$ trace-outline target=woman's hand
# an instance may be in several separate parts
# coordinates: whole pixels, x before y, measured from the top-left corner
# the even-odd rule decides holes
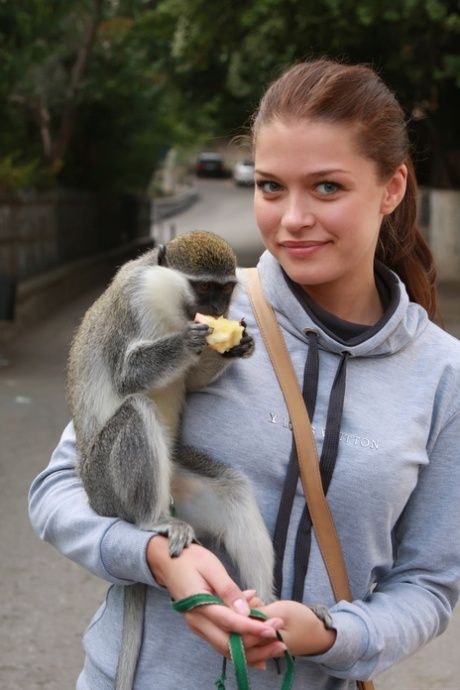
[[[241,634],[251,650],[251,658],[247,660],[250,665],[263,667],[266,659],[283,655],[285,646],[277,640],[275,631],[283,626],[283,621],[277,617],[271,617],[266,621],[255,620],[248,617],[250,609],[249,603],[255,592],[243,592],[230,577],[219,560],[212,552],[197,544],[190,544],[179,557],[170,558],[167,538],[157,534],[150,541],[147,548],[147,560],[152,573],[159,584],[165,586],[175,600],[199,593],[210,593],[219,596],[227,606],[209,605],[201,606],[185,614],[185,618],[191,630],[210,644],[222,655],[229,656],[228,640],[230,631]]]
[[[336,638],[336,631],[327,629],[324,624],[308,606],[294,601],[280,600],[266,606],[257,606],[261,611],[271,618],[279,618],[283,620],[283,626],[279,630],[290,653],[294,656],[322,654],[331,648]]]
[[[273,620],[280,619],[284,621],[282,627],[276,627],[283,637],[284,647],[280,646],[275,654],[267,655],[267,650],[263,642],[259,638],[252,635],[243,635],[243,641],[247,661],[249,665],[264,669],[266,666],[265,662],[268,658],[280,656],[286,647],[292,656],[320,654],[324,653],[334,644],[336,637],[336,631],[326,629],[323,622],[305,605],[292,601],[278,601],[266,606],[252,591],[243,592],[250,607],[255,608],[264,613]]]

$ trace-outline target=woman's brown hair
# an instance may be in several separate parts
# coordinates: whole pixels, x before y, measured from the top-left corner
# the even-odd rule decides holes
[[[396,209],[383,220],[375,256],[399,275],[405,284],[411,299],[424,307],[432,319],[437,313],[436,271],[431,251],[417,225],[417,183],[410,155],[410,146],[404,112],[393,94],[373,69],[363,65],[345,65],[326,58],[294,65],[270,86],[262,98],[253,120],[252,130],[254,144],[260,127],[276,119],[288,120],[311,119],[325,122],[349,124],[355,127],[357,147],[361,155],[375,162],[380,181],[388,179],[401,164],[405,163],[408,168],[407,190],[403,199]]]

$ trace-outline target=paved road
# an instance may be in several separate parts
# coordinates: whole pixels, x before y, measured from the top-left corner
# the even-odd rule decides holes
[[[83,313],[100,291],[94,290],[54,314],[7,346],[2,353],[9,363],[0,369],[0,510],[1,576],[0,613],[0,690],[72,690],[82,661],[81,635],[107,586],[38,540],[29,525],[26,509],[27,490],[33,478],[46,464],[68,417],[64,392],[65,363],[71,335]],[[257,255],[260,250],[254,226],[250,224],[251,204],[249,189],[235,190],[229,180],[221,183],[203,182],[201,202],[174,221],[179,231],[195,227],[218,231],[236,244],[241,241],[245,256]],[[460,690],[460,613],[455,616],[449,631],[413,658],[381,677],[376,684],[377,690]],[[453,292],[444,299],[449,313],[449,327],[460,335],[460,319],[458,294]]]
[[[237,251],[240,266],[247,266],[252,265],[263,250],[263,246],[256,226],[252,209],[252,188],[236,188],[231,179],[225,180],[202,179],[197,182],[200,194],[199,200],[185,212],[171,219],[167,219],[153,227],[153,233],[156,239],[161,242],[169,239],[171,232],[179,234],[193,230],[205,230],[214,232],[226,238]]]

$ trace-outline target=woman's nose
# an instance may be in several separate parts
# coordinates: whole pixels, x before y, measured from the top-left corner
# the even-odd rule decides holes
[[[315,222],[315,218],[311,206],[305,197],[300,198],[298,195],[291,195],[286,201],[286,206],[282,215],[281,223],[284,228],[291,232],[295,232],[307,227],[311,227]]]

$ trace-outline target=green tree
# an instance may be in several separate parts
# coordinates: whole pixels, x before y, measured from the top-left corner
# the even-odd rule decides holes
[[[51,168],[58,168],[68,148],[73,133],[80,94],[101,18],[103,0],[76,3],[72,11],[64,10],[61,2],[32,0],[28,3],[1,4],[0,20],[2,28],[1,54],[4,59],[4,89],[9,88],[4,96],[9,108],[6,116],[11,124],[19,108],[24,111],[22,119],[24,129],[32,122],[40,136],[42,160]]]
[[[3,105],[0,116],[0,154],[7,157],[2,168],[12,184],[25,179],[20,170],[34,170],[35,176],[28,174],[27,181],[48,183],[54,174],[59,184],[80,185],[93,188],[144,188],[165,145],[180,137],[180,131],[172,137],[173,123],[168,105],[172,99],[171,90],[159,77],[150,55],[151,47],[142,25],[152,11],[151,4],[142,0],[78,0],[72,3],[63,3],[59,0],[28,0],[16,3],[0,2],[0,97]]]

